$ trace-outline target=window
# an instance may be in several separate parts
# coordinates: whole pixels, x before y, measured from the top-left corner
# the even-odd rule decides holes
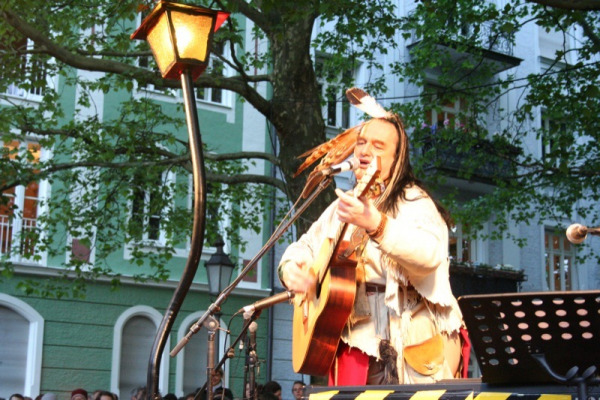
[[[205,382],[206,380],[207,357],[198,355],[207,355],[207,347],[208,333],[206,329],[201,329],[184,348],[184,353],[183,357],[184,361],[183,376],[183,385],[182,387],[183,393],[194,393],[199,386],[200,388],[199,382]],[[189,323],[186,327],[185,331],[186,335],[193,323]],[[219,361],[216,359],[215,363]]]
[[[224,77],[228,75],[228,70],[226,64],[216,55],[220,55],[224,57],[227,55],[226,49],[223,42],[219,43],[214,42],[207,70],[207,72],[214,76],[220,76]],[[222,89],[214,88],[196,88],[196,96],[197,100],[224,105],[229,105],[229,99],[230,95],[229,92]]]
[[[325,102],[323,110],[324,119],[328,127],[345,129],[349,127],[350,123],[350,105],[345,94],[345,86],[342,82],[349,82],[353,75],[352,70],[346,70],[341,73],[337,72],[326,71],[325,63],[328,61],[323,57],[318,57],[315,66],[316,70],[316,74],[320,82],[319,87],[322,97]]]
[[[171,173],[160,174],[148,179],[149,178],[140,174],[132,182],[131,212],[129,224],[130,235],[137,241],[147,242],[164,243],[166,239],[165,233],[161,226],[171,196],[168,196],[169,186],[173,182],[173,177]]]
[[[40,314],[28,304],[14,297],[0,293],[0,336],[3,340],[0,340],[0,386],[4,393],[21,393],[26,396],[33,397],[40,393],[41,366],[44,329],[44,321]]]
[[[566,132],[567,127],[566,123],[557,121],[549,117],[546,113],[542,111],[541,120],[541,157],[543,162],[550,165],[548,166],[559,167],[561,156],[568,154],[569,149],[565,146],[561,146],[560,143],[553,138]]]
[[[151,307],[141,305],[130,308],[118,318],[114,328],[113,343],[113,352],[111,374],[111,391],[121,398],[126,398],[131,390],[144,384],[147,380],[148,362],[158,327],[162,318],[161,314]],[[161,359],[159,382],[159,392],[168,394],[169,357],[167,349],[170,349],[170,339],[167,339]]]
[[[27,98],[31,97],[35,98],[43,95],[43,92],[46,86],[46,69],[43,62],[34,58],[28,54],[20,54],[21,59],[20,66],[16,72],[25,79],[18,84],[10,84],[4,93],[13,96]],[[23,38],[14,42],[12,46],[0,45],[0,51],[9,51],[22,53],[34,49],[34,42]]]
[[[341,128],[345,129],[349,127],[350,121],[350,105],[345,95],[345,91],[341,88],[332,85],[326,87],[324,94],[326,100],[325,115],[326,125],[330,127]]]
[[[9,254],[14,259],[23,257],[30,260],[35,253],[35,242],[40,196],[40,182],[33,181],[26,186],[19,185],[6,190],[2,194],[0,205],[0,254]],[[41,149],[38,143],[13,141],[3,143],[3,154],[5,159],[7,158],[16,163],[23,159],[34,164],[40,161]]]
[[[440,129],[446,126],[453,128],[461,126],[461,122],[464,126],[465,121],[459,121],[459,113],[466,113],[466,100],[460,99],[446,98],[441,88],[431,86],[425,87],[425,93],[431,96],[431,103],[439,102],[438,107],[426,111],[425,123],[433,127],[434,126]]]
[[[559,234],[552,230],[545,231],[545,273],[547,288],[551,291],[557,291],[572,290],[576,289],[574,283],[574,264],[575,256],[573,247],[564,234]]]
[[[449,255],[451,260],[455,262],[459,262],[472,263],[479,260],[476,259],[476,242],[467,237],[463,232],[462,226],[458,225],[450,231],[449,242]]]
[[[2,342],[0,345],[0,353],[3,361],[0,368],[0,385],[6,393],[21,393],[24,386],[26,373],[27,343],[29,325],[27,320],[13,310],[0,305],[0,321],[2,321]]]
[[[190,340],[177,355],[176,378],[176,382],[175,393],[182,396],[188,393],[194,393],[206,380],[208,330],[202,327]],[[219,322],[221,329],[215,337],[215,365],[224,355],[223,350],[229,347],[230,343],[226,333],[227,327],[221,319]],[[189,331],[190,327],[204,315],[204,311],[198,311],[189,315],[183,320],[177,333],[178,343]],[[223,380],[225,387],[228,387],[228,366],[226,363],[224,369],[225,374]]]

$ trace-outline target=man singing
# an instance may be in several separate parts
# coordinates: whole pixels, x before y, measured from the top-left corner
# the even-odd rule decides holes
[[[400,119],[397,115],[388,112],[359,126],[353,152],[360,164],[354,175],[359,181],[375,157],[380,157],[380,179],[375,190],[359,199],[336,188],[337,198],[301,238],[289,246],[283,255],[278,270],[282,284],[294,293],[310,293],[315,286],[314,274],[308,273],[322,244],[333,237],[341,223],[349,224],[345,239],[351,242],[356,256],[357,291],[352,312],[342,333],[338,349],[329,373],[329,385],[352,385],[406,383],[428,383],[456,376],[460,364],[462,315],[449,285],[448,230],[450,220],[448,212],[431,197],[413,173],[409,158],[409,141]]]

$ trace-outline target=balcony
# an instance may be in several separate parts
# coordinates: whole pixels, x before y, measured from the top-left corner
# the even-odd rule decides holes
[[[430,131],[424,135],[423,131],[416,131],[413,135],[413,142],[422,144],[415,148],[415,155],[419,165],[426,172],[437,172],[450,177],[488,184],[494,184],[500,180],[510,179],[514,175],[516,166],[512,161],[521,153],[521,149],[514,146],[501,137],[495,137],[491,139],[474,136],[460,129],[444,128],[437,131]]]
[[[521,282],[528,280],[522,269],[518,269],[508,266],[494,266],[483,264],[477,264],[451,261],[450,266],[450,281],[453,292],[456,297],[464,295],[477,294],[505,293],[516,292],[520,291]]]
[[[513,56],[513,47],[508,34],[498,32],[493,29],[491,23],[477,25],[471,24],[467,25],[463,25],[458,34],[439,42],[436,46],[440,52],[447,54],[457,73],[465,73],[468,68],[461,67],[465,65],[478,66],[484,66],[489,69],[494,74],[496,74],[519,65],[523,60]],[[411,36],[411,43],[408,47],[409,51],[418,46],[422,40],[413,32]],[[441,74],[441,67],[435,67],[426,71],[431,75],[438,76]],[[465,50],[464,40],[471,37],[473,45],[469,45]]]
[[[29,259],[35,254],[36,243],[34,238],[37,225],[37,220],[31,218],[13,219],[8,215],[0,214],[0,255],[7,255],[14,261],[24,258]],[[17,249],[18,254],[15,254]]]

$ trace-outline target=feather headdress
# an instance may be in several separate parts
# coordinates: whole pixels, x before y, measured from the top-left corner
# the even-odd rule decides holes
[[[341,163],[353,153],[358,136],[365,123],[364,122],[342,132],[332,139],[301,154],[298,158],[305,158],[305,159],[293,176],[296,177],[318,160],[321,159],[321,161],[308,176],[307,181],[301,195],[302,198],[306,198],[313,190],[325,177],[324,171],[328,169],[332,165]],[[386,110],[372,97],[368,93],[361,89],[354,87],[346,90],[346,96],[349,102],[373,118],[391,118],[394,114]]]
[[[366,92],[359,88],[354,87],[346,90],[346,96],[349,102],[353,105],[367,114],[373,118],[383,118],[387,119],[392,117],[393,113],[384,109],[377,101]]]

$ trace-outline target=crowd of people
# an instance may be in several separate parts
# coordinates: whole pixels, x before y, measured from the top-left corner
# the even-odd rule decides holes
[[[70,394],[70,400],[119,400],[119,398],[116,394],[106,390],[97,390],[89,394],[86,390],[80,388],[73,390]],[[15,393],[9,396],[8,400],[60,400],[59,395],[52,392],[42,393],[33,398],[28,396],[24,396],[18,393]],[[141,400],[143,397],[134,398],[132,394],[132,400]],[[2,397],[0,400],[4,400]]]
[[[70,394],[70,400],[119,400],[119,396],[109,391],[103,390],[99,390],[89,393],[81,388],[73,390]],[[234,400],[236,399],[233,393],[230,389],[223,386],[223,371],[220,368],[213,373],[213,400]],[[269,381],[262,385],[257,385],[258,400],[282,400],[282,389],[280,384],[275,381]],[[162,396],[162,400],[207,400],[206,389],[198,388],[194,392],[186,394],[185,396],[179,397],[172,393]],[[37,396],[33,398],[16,393],[9,396],[7,400],[63,400],[56,393],[48,392]],[[147,396],[147,390],[145,386],[141,386],[132,390],[130,394],[130,400],[145,400]],[[293,398],[290,400],[300,400],[305,384],[300,381],[295,381],[292,390]],[[0,400],[6,399],[0,397]]]

